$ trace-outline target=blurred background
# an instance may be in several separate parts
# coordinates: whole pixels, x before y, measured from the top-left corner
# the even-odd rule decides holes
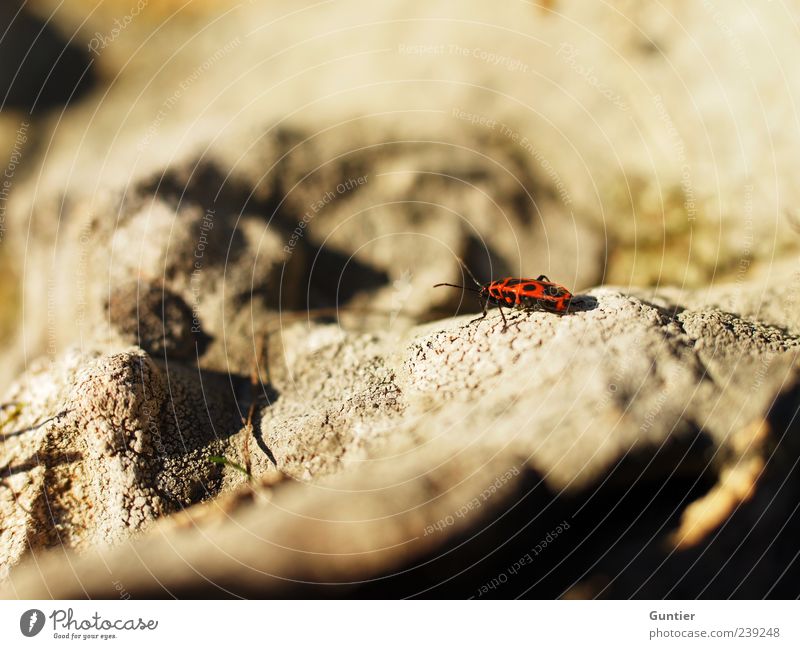
[[[202,296],[191,289],[191,257],[197,234],[182,240],[175,227],[195,228],[213,202],[222,211],[212,245],[227,265],[235,292],[255,293],[266,309],[365,303],[425,319],[460,298],[429,290],[433,282],[461,279],[452,255],[464,257],[482,281],[507,274],[546,275],[576,291],[596,284],[697,289],[721,283],[757,281],[768,287],[792,276],[798,238],[790,226],[798,201],[792,156],[798,149],[798,77],[791,68],[799,17],[794,3],[638,2],[578,6],[556,0],[464,8],[460,3],[412,1],[367,7],[355,2],[186,2],[29,0],[1,7],[0,146],[11,173],[3,193],[2,334],[13,350],[4,356],[6,379],[27,359],[83,336],[110,307],[106,296],[132,275],[161,278],[190,306],[193,300],[213,329],[221,302],[207,255]],[[152,219],[136,224],[142,210],[152,214],[165,205],[179,206],[166,247]],[[301,237],[291,234],[307,213]],[[106,273],[96,267],[111,256]]]
[[[139,345],[154,358],[192,364],[248,386],[258,335],[283,313],[338,308],[366,330],[405,333],[413,324],[480,309],[456,290],[433,289],[435,282],[465,282],[455,257],[463,258],[479,280],[544,274],[576,293],[603,284],[646,298],[669,293],[671,305],[706,303],[778,326],[787,339],[798,334],[800,188],[794,177],[800,144],[800,77],[795,70],[800,2],[665,1],[661,2],[570,3],[554,0],[471,3],[437,0],[371,4],[352,1],[104,0],[6,0],[0,7],[0,364],[0,384],[7,385],[36,359],[55,360],[75,345],[87,349],[107,340]],[[718,297],[747,293],[734,310]]]

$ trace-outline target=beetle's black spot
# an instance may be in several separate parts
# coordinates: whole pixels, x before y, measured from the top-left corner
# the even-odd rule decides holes
[[[538,306],[542,309],[551,313],[560,313],[558,302],[554,300],[553,301],[540,299],[538,302]]]
[[[555,286],[548,286],[545,291],[546,294],[552,296],[556,297],[560,295],[560,290]]]
[[[512,278],[507,281],[506,285],[510,287],[512,286],[516,286],[524,282],[526,280],[517,278]]]
[[[522,288],[526,291],[531,292],[535,292],[537,289],[537,285],[528,283],[530,284],[527,284]]]

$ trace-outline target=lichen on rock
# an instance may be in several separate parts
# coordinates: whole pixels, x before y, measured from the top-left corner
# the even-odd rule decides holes
[[[28,550],[46,546],[83,549],[120,542],[141,531],[159,517],[216,495],[221,484],[221,467],[208,461],[209,456],[224,454],[231,435],[239,431],[235,401],[225,395],[224,384],[214,377],[203,377],[171,364],[168,369],[137,347],[123,351],[74,351],[53,364],[41,363],[20,379],[7,394],[7,402],[19,404],[19,415],[3,427],[0,454],[5,469],[0,491],[3,495],[2,564],[4,572]]]

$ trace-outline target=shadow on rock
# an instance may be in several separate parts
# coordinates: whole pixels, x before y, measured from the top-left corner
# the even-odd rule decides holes
[[[51,109],[75,101],[96,85],[96,77],[92,69],[92,60],[81,47],[72,41],[67,42],[51,24],[43,21],[25,8],[19,8],[19,1],[10,1],[0,6],[0,54],[3,64],[0,70],[0,94],[4,97],[3,108],[34,112]]]
[[[598,301],[595,297],[588,295],[574,295],[570,302],[568,313],[574,313],[592,311],[598,307]]]
[[[678,525],[685,506],[707,493],[717,479],[715,470],[707,466],[707,452],[712,440],[700,432],[659,448],[648,447],[630,453],[593,484],[575,494],[558,493],[547,486],[541,474],[529,469],[508,502],[488,520],[481,521],[430,556],[426,556],[401,573],[357,587],[353,594],[358,597],[382,594],[387,597],[504,599],[513,598],[608,597],[635,597],[638,586],[651,579],[665,591],[684,574],[666,568],[668,534]],[[699,590],[706,582],[697,580],[693,585]]]

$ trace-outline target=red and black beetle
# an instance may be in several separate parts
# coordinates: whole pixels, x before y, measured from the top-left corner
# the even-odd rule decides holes
[[[509,277],[484,284],[479,283],[463,261],[458,261],[476,285],[477,289],[446,283],[438,283],[433,287],[446,286],[458,288],[476,293],[481,302],[482,310],[482,315],[470,322],[479,321],[486,317],[489,304],[498,305],[504,324],[504,329],[507,323],[502,307],[515,308],[525,310],[541,309],[553,313],[562,315],[568,312],[572,295],[566,288],[558,284],[551,282],[547,276],[541,274],[537,279]]]

